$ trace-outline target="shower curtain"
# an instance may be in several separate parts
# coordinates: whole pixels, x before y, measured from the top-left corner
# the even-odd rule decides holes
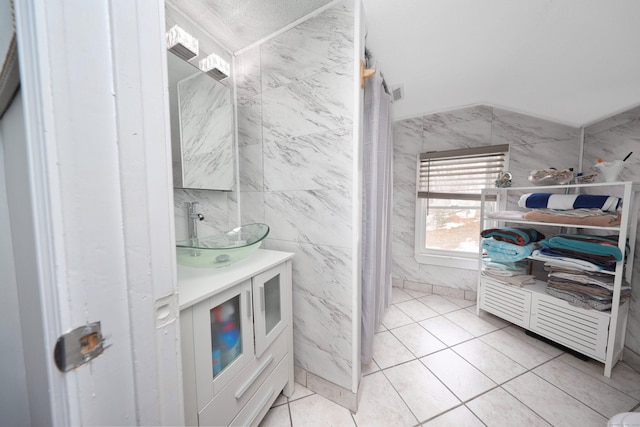
[[[361,363],[369,364],[372,358],[374,331],[381,321],[385,309],[391,304],[391,253],[392,227],[391,223],[392,211],[392,172],[393,150],[392,137],[391,96],[387,93],[383,78],[377,73],[366,81],[364,96],[363,199],[363,220],[362,307],[361,338]]]

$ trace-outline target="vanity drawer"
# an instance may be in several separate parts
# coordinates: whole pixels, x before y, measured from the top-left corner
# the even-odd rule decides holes
[[[282,360],[287,353],[287,345],[286,334],[281,334],[263,355],[248,362],[247,366],[208,403],[199,413],[199,425],[228,425],[251,398]]]
[[[290,355],[282,360],[274,371],[265,382],[261,385],[259,389],[231,423],[231,426],[254,426],[258,425],[277,397],[289,380],[288,375],[288,358]]]

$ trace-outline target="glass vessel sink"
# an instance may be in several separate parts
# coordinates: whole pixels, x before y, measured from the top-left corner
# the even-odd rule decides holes
[[[220,235],[201,237],[176,242],[177,250],[177,262],[182,265],[199,268],[213,268],[224,267],[243,259],[259,248],[269,232],[269,228],[266,224],[256,223],[241,226]]]

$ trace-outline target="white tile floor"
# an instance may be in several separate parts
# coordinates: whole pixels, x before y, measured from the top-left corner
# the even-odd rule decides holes
[[[290,399],[280,396],[260,426],[355,426],[359,427],[448,426],[605,426],[609,418],[619,412],[640,411],[640,374],[622,362],[617,364],[610,379],[603,376],[603,365],[595,361],[585,362],[524,334],[523,330],[486,313],[478,318],[473,302],[408,290],[393,288],[393,306],[387,310],[374,342],[374,361],[363,369],[359,410],[355,414],[296,383],[295,394]]]

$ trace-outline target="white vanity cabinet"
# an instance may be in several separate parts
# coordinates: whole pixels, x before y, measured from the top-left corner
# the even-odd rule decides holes
[[[259,249],[250,258],[221,269],[198,269],[179,266],[178,275],[180,294],[180,319],[186,425],[216,426],[225,425],[257,425],[282,390],[287,396],[293,392],[292,296],[291,265],[293,254]]]
[[[481,229],[506,226],[535,227],[553,227],[560,233],[574,233],[581,229],[588,233],[618,235],[618,246],[623,252],[627,241],[631,249],[627,254],[626,262],[618,262],[614,271],[609,273],[615,278],[612,308],[606,311],[589,310],[571,305],[567,302],[546,293],[547,281],[537,280],[535,284],[518,287],[509,286],[479,273],[477,311],[484,310],[578,352],[604,363],[604,375],[609,377],[616,362],[622,358],[630,302],[620,302],[620,291],[623,281],[631,284],[640,198],[640,184],[629,182],[582,184],[573,185],[484,189],[481,198]],[[535,192],[616,194],[622,197],[622,222],[619,226],[609,227],[527,221],[523,219],[496,219],[486,217],[491,194],[497,196],[499,210],[506,210],[507,202],[516,200],[522,194]],[[482,269],[481,259],[478,270]]]

